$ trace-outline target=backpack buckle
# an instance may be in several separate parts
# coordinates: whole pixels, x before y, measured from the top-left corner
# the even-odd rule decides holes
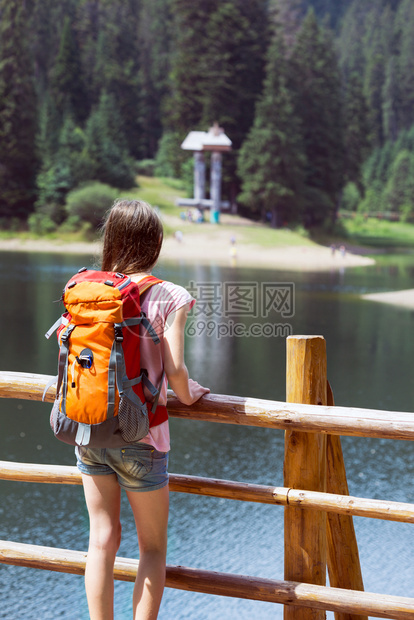
[[[114,324],[115,340],[117,342],[123,342],[124,336],[123,338],[122,326],[118,324]]]

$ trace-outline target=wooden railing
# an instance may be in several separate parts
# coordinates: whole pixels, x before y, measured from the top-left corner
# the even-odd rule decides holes
[[[368,616],[401,619],[414,618],[414,599],[403,597],[364,592],[356,539],[352,519],[352,515],[403,522],[414,523],[414,504],[353,497],[349,496],[339,435],[414,440],[414,417],[412,413],[337,407],[327,380],[325,340],[320,336],[292,336],[287,339],[287,402],[280,402],[210,394],[191,407],[183,406],[171,392],[168,397],[169,414],[174,417],[281,429],[285,430],[284,488],[174,474],[170,474],[170,491],[188,493],[285,506],[285,580],[281,581],[201,570],[177,566],[167,566],[167,587],[212,594],[265,601],[283,604],[285,619],[312,620],[325,618],[325,610],[333,611],[337,620],[366,620]],[[0,563],[10,564],[78,574],[84,574],[86,553],[71,550],[42,547],[0,540]],[[0,461],[0,479],[63,484],[81,484],[81,478],[75,466],[39,465]],[[50,376],[8,372],[0,372],[0,397],[40,400]],[[138,560],[117,558],[114,573],[116,579],[134,582]],[[46,399],[52,402],[54,395],[51,389]],[[326,587],[327,568],[331,587]]]

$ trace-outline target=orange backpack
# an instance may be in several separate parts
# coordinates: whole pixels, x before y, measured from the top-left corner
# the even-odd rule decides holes
[[[168,419],[166,407],[157,405],[164,374],[158,389],[153,386],[147,376],[147,370],[141,367],[140,350],[140,325],[157,345],[161,341],[141,309],[140,294],[161,280],[149,275],[138,283],[133,283],[130,277],[120,273],[87,270],[83,268],[67,282],[62,297],[66,311],[47,333],[47,339],[58,327],[59,354],[56,396],[51,415],[51,425],[56,438],[73,445],[96,447],[115,447],[139,441],[148,434],[149,427],[157,425]],[[146,402],[143,388],[145,384],[153,399],[151,406]]]

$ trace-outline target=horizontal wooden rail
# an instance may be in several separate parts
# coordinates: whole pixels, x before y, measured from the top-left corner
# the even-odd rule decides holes
[[[414,417],[412,412],[395,412],[347,407],[307,405],[233,396],[209,394],[190,407],[183,405],[169,390],[168,401],[169,414],[174,417],[205,421],[226,423],[267,428],[294,429],[306,432],[314,432],[341,435],[359,436],[408,440],[414,440]],[[41,400],[45,386],[51,377],[46,375],[0,371],[0,397],[33,400]],[[55,393],[53,386],[48,392],[46,399],[49,402],[53,401]]]
[[[408,620],[414,618],[414,599],[402,597],[320,586],[310,584],[275,580],[195,569],[179,566],[166,566],[166,587],[216,595],[263,601],[352,614],[365,614],[375,617],[399,620]],[[0,563],[82,575],[85,569],[86,552],[52,548],[5,541],[0,541]],[[124,558],[116,558],[114,573],[115,579],[134,582],[138,565],[138,560]]]
[[[373,499],[369,499],[329,493],[322,493],[297,489],[236,482],[232,481],[177,474],[169,474],[169,482],[171,491],[228,499],[317,510],[328,512],[400,522],[414,523],[414,504],[395,502]],[[48,465],[0,461],[0,480],[18,481],[59,484],[82,484],[81,475],[76,467],[70,466]]]

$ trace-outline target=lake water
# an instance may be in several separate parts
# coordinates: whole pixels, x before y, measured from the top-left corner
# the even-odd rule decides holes
[[[328,373],[337,405],[414,411],[413,344],[414,312],[360,299],[361,293],[414,288],[414,255],[382,257],[376,266],[329,273],[299,273],[161,263],[156,274],[192,289],[200,300],[199,313],[190,320],[186,345],[186,359],[191,375],[214,392],[279,400],[285,400],[285,338],[280,335],[284,328],[296,334],[322,334],[327,340]],[[168,564],[283,579],[283,508],[174,493],[171,497]],[[90,257],[20,253],[0,253],[0,283],[3,299],[0,306],[0,369],[51,374],[56,372],[56,342],[44,339],[44,334],[60,313],[59,299],[64,283],[80,266],[93,264]],[[283,486],[283,432],[172,419],[171,472]],[[88,523],[81,487],[0,481],[0,537],[5,540],[83,550],[87,549]],[[0,566],[1,618],[86,620],[88,616],[82,577],[18,567]],[[344,437],[342,441],[351,495],[414,503],[414,462],[411,442]],[[414,534],[413,525],[354,518],[366,591],[413,596]],[[55,440],[48,427],[49,405],[0,399],[0,459],[36,463],[74,464],[72,448]],[[282,606],[166,589],[159,620],[273,619],[283,617]],[[137,544],[132,517],[123,498],[123,537],[119,555],[137,558]],[[131,584],[117,582],[115,619],[130,619]],[[270,326],[276,323],[281,331],[272,335]]]

